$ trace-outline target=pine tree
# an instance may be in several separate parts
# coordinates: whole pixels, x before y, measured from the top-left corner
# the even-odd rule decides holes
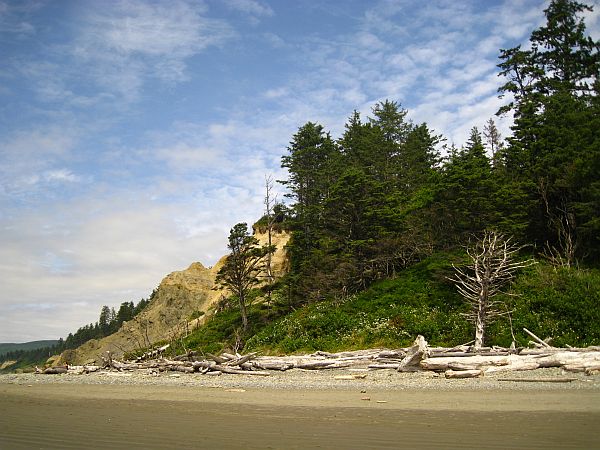
[[[503,156],[507,176],[527,191],[527,196],[534,201],[528,213],[528,240],[547,247],[551,253],[561,253],[563,260],[570,264],[576,256],[600,255],[600,244],[589,231],[596,228],[593,217],[595,184],[598,180],[598,171],[594,176],[587,168],[596,166],[599,133],[594,108],[597,94],[594,90],[600,70],[600,44],[585,35],[585,24],[580,15],[592,7],[570,0],[553,0],[545,11],[546,24],[531,33],[531,51],[522,51],[519,47],[501,52],[501,74],[507,76],[507,83],[500,88],[501,94],[512,93],[513,101],[504,107],[501,112],[512,110],[515,114],[513,132]]]
[[[216,278],[216,283],[225,288],[229,289],[237,296],[242,322],[243,331],[246,331],[248,327],[247,306],[247,296],[250,290],[260,282],[258,276],[264,266],[263,260],[267,254],[273,251],[273,248],[268,246],[258,247],[258,240],[248,232],[248,228],[246,223],[238,223],[231,229],[228,241],[228,246],[230,253],[227,257],[223,266],[219,271]]]
[[[487,157],[480,132],[475,126],[471,131],[468,143],[459,151],[451,154],[448,161],[444,166],[438,194],[438,206],[447,221],[445,233],[448,239],[458,243],[468,235],[480,232],[494,224],[497,219],[496,205],[494,201],[496,188],[493,178],[489,158]]]

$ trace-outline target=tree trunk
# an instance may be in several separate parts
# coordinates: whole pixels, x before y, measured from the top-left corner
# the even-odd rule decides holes
[[[485,332],[486,310],[487,296],[487,292],[484,288],[484,291],[480,294],[479,305],[478,305],[475,330],[475,335],[474,350],[477,351],[481,350],[484,345]]]
[[[246,305],[245,302],[245,297],[244,293],[240,292],[238,296],[239,297],[239,301],[240,311],[242,322],[242,327],[244,332],[247,331],[248,326],[247,311]]]

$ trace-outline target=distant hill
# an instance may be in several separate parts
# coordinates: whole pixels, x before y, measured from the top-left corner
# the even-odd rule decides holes
[[[50,347],[58,344],[58,340],[38,340],[40,341],[35,341],[23,343],[0,343],[0,356],[12,351],[19,350],[34,350],[46,347]]]

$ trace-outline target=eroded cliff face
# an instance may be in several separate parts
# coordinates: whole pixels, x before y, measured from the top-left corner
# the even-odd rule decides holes
[[[215,286],[215,278],[227,256],[223,256],[213,268],[208,268],[195,261],[185,270],[173,272],[165,277],[161,282],[153,299],[147,307],[131,321],[125,322],[117,332],[100,340],[91,340],[73,351],[66,351],[58,363],[82,364],[94,361],[100,364],[101,358],[109,350],[119,359],[125,352],[148,347],[156,342],[171,338],[203,323],[211,306],[227,293]],[[272,258],[272,273],[277,279],[288,271],[288,260],[285,247],[291,236],[285,232],[275,232],[272,236],[272,244],[276,246],[276,251]],[[254,233],[260,244],[266,246],[269,236],[265,233]],[[205,312],[204,316],[194,320],[189,319],[192,314],[200,311]]]

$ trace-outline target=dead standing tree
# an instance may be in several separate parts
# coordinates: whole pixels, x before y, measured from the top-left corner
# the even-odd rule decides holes
[[[511,243],[511,239],[492,231],[486,231],[481,239],[471,248],[467,248],[467,253],[471,261],[466,270],[453,265],[456,272],[450,280],[456,283],[457,289],[470,305],[470,311],[466,316],[475,324],[475,334],[474,349],[479,351],[484,345],[486,326],[497,317],[508,313],[508,309],[500,310],[502,304],[493,298],[501,292],[501,288],[511,280],[518,269],[532,265],[535,262],[531,259],[524,261],[515,261],[516,255],[521,248]]]
[[[272,248],[272,235],[276,217],[273,213],[273,208],[277,201],[277,196],[273,197],[272,193],[273,187],[273,179],[270,175],[265,177],[265,196],[264,201],[268,240],[267,244],[269,248]],[[265,268],[267,283],[270,287],[275,279],[272,272],[272,252],[268,252],[266,256]],[[271,291],[270,288],[267,292],[269,303],[271,298]]]

